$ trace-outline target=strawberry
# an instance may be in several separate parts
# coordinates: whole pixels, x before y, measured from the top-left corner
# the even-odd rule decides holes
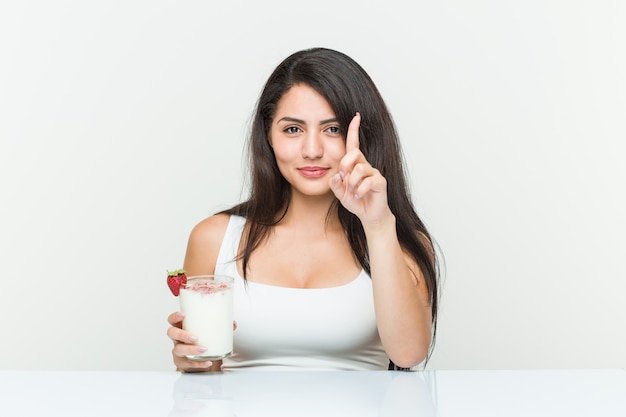
[[[168,286],[173,294],[176,296],[179,296],[180,290],[181,285],[186,284],[187,278],[184,270],[180,269],[173,271],[168,271],[167,282]]]

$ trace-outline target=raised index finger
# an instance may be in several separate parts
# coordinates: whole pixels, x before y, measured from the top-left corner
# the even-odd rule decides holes
[[[360,122],[361,118],[360,113],[357,112],[351,121],[349,125],[347,134],[346,139],[346,152],[350,152],[350,151],[355,149],[359,150],[359,132]]]

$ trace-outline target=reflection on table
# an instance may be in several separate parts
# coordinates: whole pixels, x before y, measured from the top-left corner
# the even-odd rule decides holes
[[[170,416],[217,416],[221,417],[268,416],[362,416],[423,416],[428,417],[436,415],[430,378],[434,375],[430,372],[413,373],[380,371],[380,372],[252,372],[244,376],[239,372],[216,374],[182,374],[174,385],[174,406]]]

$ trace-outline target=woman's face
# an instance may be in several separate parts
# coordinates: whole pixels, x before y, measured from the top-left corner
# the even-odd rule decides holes
[[[339,162],[346,152],[345,142],[335,115],[327,101],[315,90],[304,84],[294,85],[279,101],[270,131],[269,140],[274,152],[279,169],[283,176],[291,185],[294,194],[298,193],[309,196],[327,195],[331,193],[329,183],[333,175],[338,172]]]

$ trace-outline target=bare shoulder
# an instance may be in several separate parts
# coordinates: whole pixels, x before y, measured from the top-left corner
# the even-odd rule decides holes
[[[184,268],[188,275],[210,274],[214,272],[215,266],[219,252],[229,220],[230,216],[226,214],[216,214],[201,221],[195,225],[190,234],[188,241],[184,264]]]
[[[202,242],[209,243],[217,241],[221,243],[230,218],[229,214],[217,214],[204,219],[194,226],[190,235],[190,239],[198,240]]]
[[[430,261],[434,266],[435,258],[435,250],[433,244],[431,240],[426,234],[422,232],[418,232],[418,237],[421,243],[428,252]]]
[[[417,261],[414,257],[410,252],[403,248],[403,254],[406,262],[413,275],[415,285],[416,284],[424,284],[424,276],[422,271]],[[417,236],[421,244],[427,252],[430,262],[434,267],[435,259],[434,247],[432,242],[426,234],[420,231],[417,231]]]

